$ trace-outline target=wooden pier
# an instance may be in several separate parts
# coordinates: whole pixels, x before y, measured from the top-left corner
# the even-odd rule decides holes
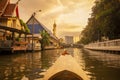
[[[13,41],[11,40],[4,40],[6,41],[1,40],[0,43],[0,51],[8,51],[14,53],[12,52],[19,51],[26,51],[27,49],[27,42],[21,41],[17,42],[19,41],[15,41],[13,45]]]
[[[14,53],[12,52],[16,51],[26,51],[27,48],[26,35],[30,34],[29,35],[31,34],[29,33],[24,31],[9,27],[0,25],[1,34],[0,32],[1,36],[0,37],[0,51],[4,51],[2,52],[7,51]],[[22,41],[16,40],[15,35],[16,34],[20,35],[19,36],[18,38],[19,40],[22,34],[24,35],[24,39]],[[8,32],[10,33],[7,33]]]

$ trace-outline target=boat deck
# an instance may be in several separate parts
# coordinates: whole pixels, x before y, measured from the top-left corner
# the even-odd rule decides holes
[[[89,79],[85,73],[76,61],[71,55],[61,55],[53,65],[53,66],[48,69],[45,75],[44,80],[66,80],[64,79],[69,80],[89,80]]]

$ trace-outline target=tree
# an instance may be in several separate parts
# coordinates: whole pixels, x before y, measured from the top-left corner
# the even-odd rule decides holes
[[[30,33],[30,31],[28,27],[25,22],[21,19],[20,18],[20,23],[22,27],[24,27],[24,29],[22,28],[20,29],[26,32]]]
[[[120,29],[119,31],[120,23],[119,25],[120,17],[120,0],[96,0],[95,3],[95,4],[92,9],[91,19],[90,17],[88,20],[88,24],[84,30],[82,32],[82,37],[80,42],[83,43],[87,44],[91,42],[94,42],[100,40],[98,41],[102,41],[102,37],[105,37],[109,39],[109,40],[116,39],[120,39]]]
[[[41,46],[41,50],[44,50],[46,45],[47,47],[50,43],[50,39],[49,41],[50,37],[50,35],[46,32],[48,31],[43,30],[40,32],[42,39],[40,40]]]

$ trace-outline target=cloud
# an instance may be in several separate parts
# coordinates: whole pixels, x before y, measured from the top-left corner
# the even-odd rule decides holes
[[[68,31],[64,32],[66,31],[61,31],[58,36],[60,36],[62,38],[65,36],[79,36],[80,35],[80,31],[78,32],[66,32]]]
[[[72,34],[70,35],[74,34],[78,35],[79,32],[84,28],[87,23],[87,19],[90,17],[91,9],[91,8],[94,4],[94,1],[96,0],[21,0],[19,4],[19,6],[20,18],[21,18],[25,21],[27,21],[29,19],[33,12],[34,12],[41,9],[43,11],[41,12],[36,14],[37,19],[49,29],[52,31],[54,21],[56,21],[57,25],[57,34],[60,36],[62,33],[62,36]],[[11,0],[11,2],[17,2],[17,0]]]
[[[63,37],[68,35],[71,36],[79,36],[83,28],[81,28],[83,27],[79,25],[67,24],[64,23],[57,26],[57,36]],[[59,32],[59,33],[58,34],[58,32]]]

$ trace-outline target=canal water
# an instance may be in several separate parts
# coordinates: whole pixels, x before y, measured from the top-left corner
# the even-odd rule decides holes
[[[0,80],[42,80],[42,79],[44,76],[45,72],[49,67],[53,65],[57,58],[59,58],[59,57],[64,50],[65,49],[57,49],[55,50],[47,50],[42,52],[26,53],[20,53],[12,54],[0,55]],[[114,54],[102,52],[92,51],[83,49],[71,48],[67,48],[66,50],[72,55],[83,69],[90,79],[91,80],[120,80],[120,55],[118,54]],[[2,54],[1,52],[0,54]]]

